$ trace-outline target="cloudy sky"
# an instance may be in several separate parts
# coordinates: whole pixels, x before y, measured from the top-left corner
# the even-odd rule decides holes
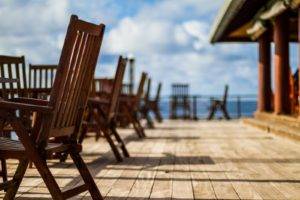
[[[208,40],[211,26],[216,15],[224,0],[96,0],[0,0],[0,54],[11,55],[25,55],[28,63],[41,64],[54,64],[58,61],[70,14],[76,14],[81,18],[96,23],[102,22],[107,26],[100,60],[97,70],[97,76],[108,76],[113,75],[118,55],[134,55],[137,61],[136,66],[136,80],[142,71],[147,71],[155,82],[163,81],[163,94],[169,94],[171,82],[178,82],[191,83],[192,93],[203,94],[217,94],[223,92],[224,84],[229,83],[231,93],[255,94],[257,85],[256,50],[256,45],[224,44],[211,46]]]

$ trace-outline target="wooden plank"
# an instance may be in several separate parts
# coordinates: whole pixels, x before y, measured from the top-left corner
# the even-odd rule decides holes
[[[147,164],[140,172],[128,196],[129,200],[131,198],[148,199],[150,197],[152,188],[154,183],[154,179],[156,176],[157,170],[160,163],[164,158],[162,153],[164,149],[165,145],[165,140],[160,140],[162,141],[156,142],[155,147],[152,152],[153,156],[150,155]],[[158,160],[157,156],[159,156]]]

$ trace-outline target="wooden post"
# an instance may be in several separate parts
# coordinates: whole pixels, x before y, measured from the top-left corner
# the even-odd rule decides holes
[[[265,32],[258,40],[258,50],[259,56],[258,54],[259,59],[258,70],[258,98],[257,111],[261,112],[270,111],[271,111],[271,99],[272,95],[271,84],[271,45],[269,36],[270,36],[268,32]]]
[[[298,97],[298,115],[300,118],[300,107],[299,109],[300,105],[300,64],[299,64],[298,69],[298,82],[299,86]],[[300,60],[300,7],[298,10],[298,36],[299,50],[298,49],[299,53],[298,59]],[[300,63],[299,60],[298,63],[299,63]]]
[[[239,96],[237,96],[237,118],[241,118],[242,115],[241,110],[241,97]]]
[[[197,100],[198,98],[195,94],[193,97],[193,118],[194,120],[198,120],[197,111]]]
[[[129,94],[133,94],[134,92],[134,68],[135,60],[134,58],[130,58],[129,61]]]
[[[289,30],[289,21],[288,16],[285,12],[275,18],[274,31],[275,55],[275,96],[274,100],[275,114],[290,114],[289,87]]]

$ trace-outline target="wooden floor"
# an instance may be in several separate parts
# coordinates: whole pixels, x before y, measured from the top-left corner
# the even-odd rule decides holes
[[[223,121],[208,122],[204,121],[196,122],[168,121],[160,125],[154,130],[146,130],[147,138],[143,140],[138,139],[130,130],[120,130],[127,143],[128,148],[131,154],[130,158],[121,163],[116,163],[107,145],[103,140],[96,142],[90,139],[85,142],[83,156],[88,163],[102,194],[106,199],[123,200],[153,199],[157,200],[170,199],[256,199],[300,199],[300,143],[289,139],[266,133],[257,129],[244,125],[238,121],[227,122]],[[29,169],[19,191],[17,199],[51,199],[47,189],[35,169]],[[65,188],[71,187],[80,183],[76,169],[68,162],[63,164],[55,162],[50,162],[51,169],[58,179],[60,185]],[[8,165],[11,176],[16,166],[16,161],[10,160]],[[74,199],[91,199],[87,192]]]

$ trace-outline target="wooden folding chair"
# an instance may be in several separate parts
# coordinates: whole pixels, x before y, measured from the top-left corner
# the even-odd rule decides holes
[[[25,57],[23,56],[17,57],[19,56],[12,56],[0,55],[0,77],[4,77],[8,79],[15,79],[16,81],[1,82],[0,87],[0,98],[7,99],[15,97],[28,97],[27,77],[25,61]],[[10,124],[1,124],[0,136],[3,137],[10,138],[13,130]],[[3,181],[7,181],[7,176],[6,161],[3,157],[1,160],[1,170],[0,175],[3,179]],[[23,112],[19,114],[25,116],[26,113]],[[28,126],[28,122],[27,124],[26,126]]]
[[[162,83],[159,83],[157,89],[156,95],[154,99],[149,98],[148,104],[149,110],[153,112],[156,120],[160,123],[163,121],[162,115],[160,109],[159,102],[160,104],[160,96],[162,85]]]
[[[150,115],[150,99],[151,83],[151,78],[148,78],[147,83],[147,89],[144,96],[142,105],[140,107],[140,112],[143,118],[146,119],[147,123],[147,127],[152,129],[155,128],[154,125],[153,121]]]
[[[50,94],[53,84],[56,72],[57,66],[58,65],[37,65],[29,64],[29,90],[32,98],[46,99]]]
[[[87,134],[87,132],[92,131],[96,133],[96,141],[100,136],[100,132],[103,134],[110,146],[118,162],[123,160],[123,159],[119,151],[118,146],[122,151],[124,156],[129,158],[129,154],[126,148],[125,144],[117,131],[115,119],[117,110],[117,106],[119,97],[121,91],[123,78],[127,60],[120,56],[119,59],[116,73],[114,79],[94,79],[94,86],[92,90],[91,95],[88,102],[89,107],[86,122],[82,128],[82,133],[79,142],[82,143],[83,139]],[[111,135],[113,135],[117,143],[116,145],[114,141],[111,136]]]
[[[7,100],[0,100],[0,122],[5,121],[12,125],[18,136],[20,141],[15,141],[4,138],[0,138],[0,159],[6,158],[19,159],[19,164],[13,179],[0,185],[0,189],[7,189],[4,199],[14,199],[15,196],[26,171],[29,161],[34,163],[41,177],[44,181],[53,199],[58,200],[66,199],[88,190],[94,200],[103,199],[86,165],[80,155],[81,145],[77,143],[77,138],[81,125],[86,106],[91,85],[101,45],[104,32],[104,24],[96,25],[80,20],[74,15],[72,15],[66,36],[49,101],[26,98],[20,98],[9,101]],[[47,164],[47,159],[52,157],[56,153],[62,152],[69,153],[83,180],[84,184],[69,190],[62,192],[57,183]],[[18,111],[24,111],[37,112],[36,122],[31,131],[26,129],[19,115],[17,115]],[[48,142],[51,137],[60,137],[62,142],[53,144]]]
[[[230,117],[227,110],[227,99],[229,86],[227,84],[225,87],[223,98],[222,100],[211,99],[211,104],[209,110],[209,114],[207,118],[209,120],[213,119],[214,116],[216,111],[219,110],[222,112],[225,119],[229,120],[230,118]]]
[[[125,94],[121,94],[119,102],[119,110],[117,113],[117,123],[122,124],[132,124],[134,129],[135,129],[136,134],[141,138],[145,137],[146,136],[143,128],[140,122],[139,115],[139,109],[141,98],[143,94],[145,81],[147,77],[147,74],[143,72],[141,76],[141,77],[138,89],[136,95]]]

